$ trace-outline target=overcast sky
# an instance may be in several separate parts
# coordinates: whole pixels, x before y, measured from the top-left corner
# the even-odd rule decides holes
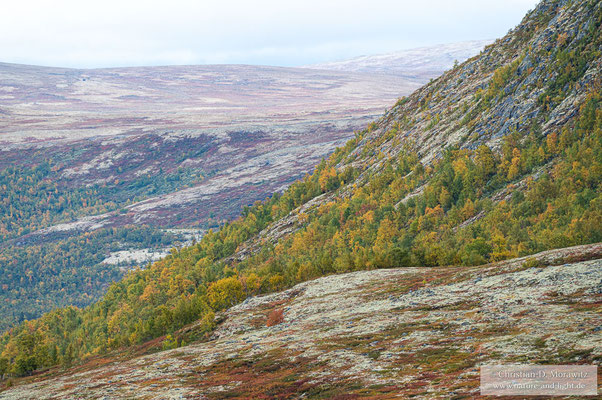
[[[234,63],[290,66],[337,60],[368,54],[376,54],[430,45],[477,39],[493,39],[503,35],[520,21],[525,13],[536,5],[537,0],[297,0],[197,0],[3,0],[0,15],[0,61],[7,62],[70,67],[92,67],[183,64]]]

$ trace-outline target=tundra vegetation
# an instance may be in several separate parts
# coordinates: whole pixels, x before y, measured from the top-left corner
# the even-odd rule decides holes
[[[529,83],[538,95],[538,117],[508,131],[499,141],[477,141],[470,145],[458,144],[444,148],[437,156],[425,162],[419,144],[403,139],[403,133],[417,123],[409,113],[402,113],[381,133],[382,121],[371,125],[317,166],[313,173],[267,199],[243,210],[241,217],[204,236],[197,244],[177,250],[142,270],[133,271],[111,285],[101,300],[85,308],[69,307],[57,309],[35,320],[27,321],[5,333],[0,340],[0,375],[23,375],[58,364],[68,366],[75,361],[166,335],[165,349],[185,344],[187,339],[173,336],[176,331],[196,321],[194,340],[207,336],[215,326],[214,315],[254,295],[277,291],[320,276],[358,270],[397,267],[433,267],[453,264],[471,266],[533,254],[546,250],[602,241],[602,82],[599,74],[582,84],[586,71],[600,60],[602,9],[599,3],[582,1],[571,5],[589,18],[586,35],[568,40],[557,34],[554,50],[529,45],[546,27],[552,13],[540,10],[527,17],[528,24],[510,35],[522,43],[522,54],[490,72],[487,84],[471,98],[464,114],[457,119],[458,129],[479,136],[475,128],[480,117],[522,88],[514,83],[535,72],[519,68],[525,60],[546,57],[546,79]],[[580,94],[572,117],[557,127],[547,124],[553,110],[576,91]],[[401,99],[396,108],[414,100],[417,110],[428,110],[437,100],[437,89],[446,75],[426,87],[433,88],[429,97]],[[271,226],[289,218],[295,228],[273,241],[264,234]],[[501,43],[490,48],[490,53],[506,50]],[[383,152],[386,143],[400,151]],[[239,255],[251,245],[256,249]],[[462,70],[464,63],[450,72]],[[313,200],[313,207],[303,207]]]

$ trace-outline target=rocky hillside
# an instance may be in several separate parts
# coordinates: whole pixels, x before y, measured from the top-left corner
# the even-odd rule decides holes
[[[514,266],[528,271],[509,270],[500,279],[487,276],[488,266],[475,267],[561,248],[602,242],[602,37],[602,4],[598,1],[543,0],[513,31],[474,57],[395,104],[392,109],[315,167],[315,171],[283,192],[244,210],[240,218],[206,234],[197,244],[183,248],[112,285],[100,301],[88,307],[58,309],[34,321],[26,322],[0,338],[0,358],[8,375],[14,377],[119,351],[123,354],[147,342],[169,349],[209,338],[219,321],[214,316],[256,295],[275,292],[327,275],[386,268],[404,268],[398,281],[394,272],[367,273],[350,276],[375,277],[374,287],[393,291],[391,303],[380,297],[385,318],[393,318],[390,311],[399,287],[404,312],[442,313],[493,305],[481,296],[494,291],[499,301],[514,294],[525,304],[545,304],[531,297],[547,293],[547,285],[573,295],[581,305],[599,284],[599,261],[546,268],[541,287],[535,273],[547,263],[529,259]],[[453,344],[458,336],[442,327],[442,336],[431,334],[421,338],[421,326],[391,332],[379,354],[357,359],[359,366],[403,342],[406,334],[428,340],[450,350],[449,354],[423,354],[425,360],[403,359],[413,368],[424,362],[457,371],[473,367],[488,345],[503,353],[492,352],[489,357],[502,357],[508,349],[483,341],[481,350],[456,349]],[[571,331],[585,332],[579,320],[546,319],[525,317],[525,324],[553,330],[556,323]],[[506,327],[503,335],[516,335],[509,361],[531,356],[528,338],[520,332],[512,333]],[[574,292],[550,276],[565,269],[576,275],[592,270]],[[570,343],[576,350],[597,348],[596,336],[588,336],[587,346],[577,337],[567,335],[557,343]],[[413,387],[417,380],[388,382],[386,362],[377,391],[389,385]],[[250,374],[246,364],[230,364],[212,374]],[[465,301],[464,289],[479,303],[445,311],[445,307]],[[427,290],[410,292],[404,282],[412,283],[418,273],[416,289],[430,282],[433,298]],[[442,302],[442,310],[421,309],[420,302]],[[569,357],[594,363],[593,351]],[[546,351],[554,359],[568,362],[562,350]],[[342,392],[358,391],[364,386],[355,387],[340,383]],[[359,310],[371,300],[366,294],[355,306]],[[412,346],[403,351],[420,355],[421,347]],[[456,386],[442,378],[440,390]],[[351,344],[341,344],[342,361]],[[281,319],[277,312],[269,318],[272,325]],[[335,334],[349,325],[334,324]],[[469,283],[462,284],[464,274],[471,275]],[[438,288],[448,284],[457,291]]]
[[[498,149],[502,138],[516,131],[523,138],[531,132],[547,137],[551,132],[559,135],[568,122],[577,115],[586,97],[599,88],[602,59],[600,55],[600,3],[593,1],[542,1],[532,13],[505,37],[497,40],[480,55],[453,69],[431,84],[420,89],[388,111],[354,151],[353,156],[364,150],[362,145],[372,143],[371,150],[391,155],[401,150],[401,144],[411,141],[425,163],[447,146],[456,145],[462,148],[475,148],[482,143]],[[394,138],[387,138],[387,132],[397,131]]]
[[[479,397],[479,365],[490,363],[530,362],[552,364],[569,363],[589,364],[602,359],[601,302],[602,260],[582,261],[576,260],[602,257],[602,244],[541,253],[532,257],[479,267],[408,268],[357,272],[316,279],[275,294],[251,298],[219,316],[220,324],[208,341],[124,361],[111,357],[92,360],[77,368],[66,371],[55,370],[24,380],[17,388],[0,393],[0,399],[62,399],[137,398],[141,399],[370,398],[396,398],[439,399]]]
[[[329,191],[313,199],[265,230],[255,239],[243,245],[234,259],[242,259],[250,252],[256,251],[267,238],[273,242],[304,226],[306,213],[330,202],[353,198],[359,188],[371,188],[376,179],[392,183],[390,168],[395,169],[408,152],[414,153],[423,166],[436,165],[448,149],[462,149],[454,157],[469,154],[473,162],[484,161],[484,154],[478,157],[475,150],[484,145],[502,156],[495,165],[503,182],[494,183],[491,173],[474,183],[483,185],[476,195],[497,204],[502,200],[509,200],[517,189],[523,193],[527,183],[549,175],[563,157],[547,157],[541,144],[557,150],[557,143],[570,140],[567,131],[575,128],[577,117],[584,112],[590,113],[592,121],[599,117],[599,94],[602,83],[601,30],[602,19],[600,3],[592,1],[543,1],[517,27],[485,49],[483,53],[454,68],[433,82],[400,101],[353,141],[331,158],[331,164],[339,173],[352,166],[359,176],[336,192]],[[397,206],[420,198],[431,183],[442,180],[449,181],[460,177],[458,173],[462,166],[456,163],[452,176],[447,172],[411,175],[407,169],[402,190],[391,190],[394,197],[385,200]],[[432,198],[440,196],[441,185],[430,185],[428,207],[446,206],[447,202]],[[460,223],[464,227],[483,217],[488,210],[480,209]],[[593,166],[593,175],[600,175],[597,161]],[[578,166],[582,170],[589,167],[585,163]],[[492,168],[488,167],[475,165],[477,169]],[[592,109],[586,112],[586,102]],[[599,209],[599,204],[591,205]]]
[[[104,292],[108,283],[122,276],[128,269],[165,256],[172,247],[190,243],[190,236],[201,237],[204,231],[240,215],[242,207],[280,191],[312,170],[317,163],[361,129],[401,95],[408,94],[439,73],[420,80],[356,73],[253,66],[182,66],[83,70],[0,64],[0,186],[6,195],[0,203],[0,286],[11,287],[0,294],[0,331],[21,320],[34,318],[57,306],[89,304]],[[142,239],[137,227],[146,225],[144,237],[155,236],[153,240]]]

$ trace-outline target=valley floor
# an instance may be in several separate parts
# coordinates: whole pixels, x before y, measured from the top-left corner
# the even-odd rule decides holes
[[[602,354],[602,243],[550,251],[533,256],[477,267],[408,268],[366,271],[329,276],[300,284],[284,292],[248,299],[217,318],[221,321],[210,340],[125,361],[93,361],[65,372],[52,371],[16,382],[16,386],[0,393],[0,399],[142,398],[146,399],[261,398],[400,398],[439,399],[479,397],[479,365],[510,363],[568,364],[599,364]],[[269,327],[265,323],[273,310],[283,310],[283,321]]]

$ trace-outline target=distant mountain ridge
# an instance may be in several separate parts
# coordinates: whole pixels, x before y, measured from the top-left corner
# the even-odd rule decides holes
[[[447,70],[454,66],[454,62],[460,62],[479,54],[486,46],[491,44],[494,40],[476,40],[422,47],[384,54],[361,56],[345,60],[308,65],[304,68],[311,68],[335,71],[341,71],[371,73],[383,73],[399,75],[409,79],[422,80],[434,75],[435,71]]]

